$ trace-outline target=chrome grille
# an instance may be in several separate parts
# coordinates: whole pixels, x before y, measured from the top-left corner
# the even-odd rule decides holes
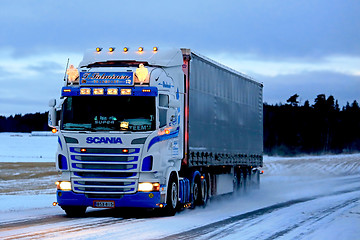
[[[73,183],[74,191],[88,193],[104,194],[109,193],[113,194],[116,193],[127,193],[135,191],[136,181],[117,182],[111,181],[103,181],[99,180],[95,181],[90,181],[88,180],[84,181],[74,180]]]
[[[72,160],[84,162],[130,162],[137,161],[137,157],[133,156],[89,156],[73,155],[72,158]]]
[[[133,193],[136,191],[139,177],[138,173],[140,149],[138,148],[90,148],[70,147],[71,168],[73,172],[72,183],[74,192],[96,195],[116,195]]]
[[[138,166],[135,164],[102,164],[96,163],[92,164],[74,163],[72,164],[72,168],[80,169],[85,170],[129,170],[134,169]]]

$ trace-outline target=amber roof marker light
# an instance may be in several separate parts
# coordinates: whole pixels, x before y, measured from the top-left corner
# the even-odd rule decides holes
[[[156,52],[158,51],[158,47],[153,47],[153,51]]]
[[[114,47],[110,47],[109,50],[109,52],[114,52],[115,50],[115,48]]]
[[[96,50],[96,52],[100,52],[102,49],[103,48],[97,47]]]

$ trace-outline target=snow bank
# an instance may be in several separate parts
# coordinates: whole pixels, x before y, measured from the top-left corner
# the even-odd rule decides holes
[[[42,136],[33,136],[28,133],[0,133],[0,162],[54,162],[57,145],[57,137],[55,134],[46,137]]]
[[[289,176],[300,175],[316,176],[333,175],[351,175],[360,174],[360,154],[343,154],[339,155],[310,156],[294,157],[274,157],[264,156],[264,168],[265,174],[274,175],[285,175]]]
[[[33,136],[52,136],[57,135],[57,133],[53,133],[50,131],[32,131],[30,135]]]

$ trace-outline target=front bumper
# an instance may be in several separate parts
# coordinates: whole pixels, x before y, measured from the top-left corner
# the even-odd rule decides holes
[[[120,197],[122,198],[89,198],[84,194],[75,193],[72,191],[67,191],[57,190],[57,201],[60,206],[88,206],[92,207],[95,201],[115,201],[115,207],[129,207],[152,208],[159,208],[160,200],[160,192],[139,192],[132,194],[125,194]]]

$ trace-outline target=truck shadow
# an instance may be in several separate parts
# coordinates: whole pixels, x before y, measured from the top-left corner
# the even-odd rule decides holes
[[[161,217],[162,215],[160,211],[154,209],[132,208],[116,208],[114,209],[102,209],[97,210],[89,209],[82,218],[100,218],[104,217],[117,218],[127,219],[132,218],[138,218],[136,219],[145,218],[150,218]]]

